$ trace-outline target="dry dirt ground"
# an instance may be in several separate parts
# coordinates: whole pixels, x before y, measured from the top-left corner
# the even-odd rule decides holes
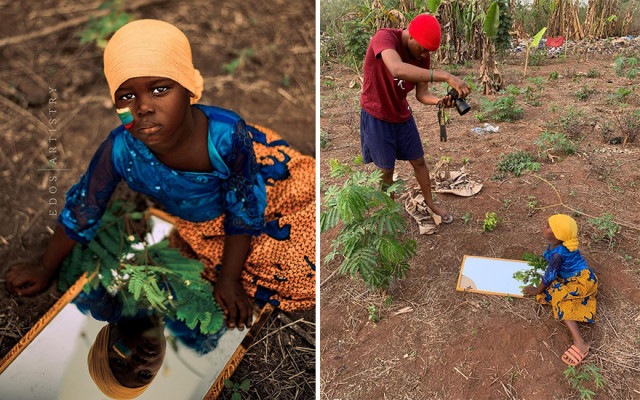
[[[120,123],[111,103],[102,69],[102,50],[92,43],[80,45],[78,36],[88,15],[95,13],[102,2],[43,1],[13,2],[0,0],[0,58],[0,108],[0,280],[0,356],[5,354],[60,295],[53,287],[40,296],[25,298],[8,295],[4,283],[5,270],[15,261],[34,259],[42,254],[64,202],[64,193],[80,178],[99,143]],[[289,2],[284,0],[211,2],[194,0],[183,2],[142,0],[125,2],[125,10],[136,19],[155,18],[170,22],[182,29],[190,40],[195,64],[205,79],[202,103],[233,109],[251,123],[269,127],[280,133],[292,146],[309,155],[315,155],[315,6],[312,0]],[[295,334],[275,315],[257,340],[270,333],[270,337],[251,349],[231,380],[238,382],[245,378],[251,379],[251,388],[247,394],[254,398],[308,399],[315,396],[315,348]],[[312,335],[315,330],[315,312],[311,311],[289,317]],[[59,171],[42,171],[54,157]],[[20,40],[7,44],[3,40],[15,37]],[[122,189],[120,196],[131,196],[127,189]],[[231,397],[231,392],[223,392],[223,398]]]
[[[449,141],[440,144],[435,107],[422,106],[411,96],[410,101],[424,143],[430,169],[441,156],[450,156],[455,170],[466,157],[472,178],[485,184],[481,192],[471,199],[440,194],[435,197],[456,219],[430,236],[420,236],[415,222],[409,221],[407,237],[417,241],[417,255],[412,260],[409,276],[394,283],[386,294],[369,292],[360,281],[339,274],[328,278],[339,266],[339,259],[321,265],[321,399],[576,399],[580,397],[562,373],[566,368],[560,357],[572,342],[567,329],[553,318],[549,310],[530,299],[506,299],[502,297],[455,291],[463,254],[518,259],[526,252],[542,253],[547,245],[540,232],[547,218],[555,212],[572,214],[571,210],[555,204],[561,202],[551,186],[528,172],[519,177],[508,174],[504,180],[492,180],[501,155],[523,150],[536,154],[539,148],[533,142],[547,125],[567,116],[571,105],[577,113],[555,129],[567,133],[578,145],[578,152],[553,163],[544,159],[538,174],[552,184],[565,204],[597,217],[609,212],[620,222],[636,228],[623,227],[610,248],[608,241],[595,241],[598,231],[585,215],[577,217],[581,252],[599,277],[597,323],[580,327],[592,350],[585,362],[601,367],[606,386],[596,391],[596,399],[640,399],[640,213],[640,138],[625,147],[608,143],[621,132],[619,126],[640,104],[640,93],[636,88],[625,109],[606,98],[620,88],[630,89],[639,82],[615,76],[613,69],[614,54],[589,54],[584,57],[570,54],[566,60],[544,59],[541,65],[529,69],[528,77],[542,77],[541,89],[535,89],[541,106],[526,105],[523,93],[516,100],[524,109],[524,118],[511,123],[499,122],[500,132],[483,135],[474,134],[469,129],[480,125],[473,116],[481,109],[476,92],[469,99],[473,111],[463,117],[450,110]],[[350,88],[352,81],[360,82],[354,71],[336,63],[321,66],[321,134],[327,141],[321,152],[321,195],[330,186],[344,181],[329,177],[331,157],[350,164],[361,153],[359,137],[359,87]],[[523,58],[518,54],[509,56],[501,67],[506,85],[524,88],[536,85],[522,78]],[[482,227],[486,212],[496,212],[503,220],[493,232],[483,232]],[[415,179],[407,162],[397,162],[399,176],[413,186]],[[338,228],[321,236],[321,255],[327,254]],[[480,65],[476,61],[457,72],[460,76],[478,72]],[[583,102],[574,95],[584,87],[595,90]],[[378,324],[369,320],[369,305],[380,311]],[[585,76],[591,68],[601,73],[599,79]],[[552,70],[562,76],[556,81],[547,81]],[[354,168],[372,172],[373,164]],[[594,389],[592,381],[584,386]],[[469,222],[462,219],[468,212]]]

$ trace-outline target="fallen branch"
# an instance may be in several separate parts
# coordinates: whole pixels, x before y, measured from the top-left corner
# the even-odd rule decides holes
[[[89,22],[91,17],[100,17],[110,13],[110,9],[105,9],[103,10],[97,10],[91,14],[75,18],[69,20],[31,33],[10,37],[0,40],[0,48],[6,46],[20,43],[37,38],[44,37],[63,30]],[[145,0],[139,2],[139,3],[125,6],[125,11],[133,11],[138,9],[158,2],[162,2],[164,0]]]
[[[315,338],[306,331],[296,324],[289,318],[285,314],[281,312],[276,317],[284,323],[295,332],[299,335],[313,347],[315,348]]]
[[[598,217],[588,214],[584,212],[571,207],[565,204],[555,186],[547,180],[538,175],[532,174],[532,176],[536,177],[541,180],[548,184],[553,189],[557,196],[560,202],[558,203],[542,207],[534,207],[534,209],[539,210],[543,210],[549,208],[558,206],[562,206],[576,213],[590,217],[594,219],[598,218]],[[632,229],[640,231],[640,228],[630,224],[618,221],[612,221],[620,225]]]

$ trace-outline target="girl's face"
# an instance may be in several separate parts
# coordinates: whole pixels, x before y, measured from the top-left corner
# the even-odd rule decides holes
[[[160,145],[172,145],[185,127],[191,126],[187,123],[191,117],[190,98],[190,93],[178,83],[168,78],[156,77],[139,77],[127,79],[115,92],[116,109],[129,108],[133,118],[132,125],[127,129],[131,134],[151,149]]]
[[[548,221],[547,221],[544,226],[542,234],[550,243],[556,242],[558,241],[549,225]]]
[[[151,382],[161,367],[163,362],[166,349],[166,341],[164,337],[164,326],[158,318],[146,318],[135,320],[124,320],[112,325],[110,333],[108,355],[110,368],[118,381],[126,387],[141,387]]]

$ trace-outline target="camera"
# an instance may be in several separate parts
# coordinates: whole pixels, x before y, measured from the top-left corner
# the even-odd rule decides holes
[[[454,104],[456,109],[459,114],[459,115],[463,115],[467,113],[471,108],[464,98],[459,98],[458,92],[453,88],[450,88],[450,89],[447,94],[448,95],[454,100]]]

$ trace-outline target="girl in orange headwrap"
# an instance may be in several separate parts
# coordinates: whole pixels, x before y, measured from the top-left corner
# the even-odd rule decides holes
[[[165,22],[154,20],[140,20],[129,23],[117,31],[109,41],[104,54],[104,70],[111,96],[122,122],[98,148],[87,171],[69,191],[52,240],[40,263],[13,265],[7,275],[8,290],[29,296],[46,288],[61,262],[77,242],[92,241],[111,196],[120,180],[125,180],[131,189],[151,196],[178,218],[172,243],[188,254],[205,262],[205,278],[215,282],[215,298],[225,313],[228,327],[251,326],[253,302],[273,304],[285,310],[307,309],[315,306],[315,160],[292,149],[276,134],[268,129],[248,125],[233,111],[196,104],[203,92],[203,78],[193,66],[188,38],[177,28]]]
[[[598,279],[578,250],[577,227],[576,221],[567,215],[557,214],[550,217],[543,231],[543,235],[549,244],[544,256],[549,264],[538,287],[528,286],[523,289],[525,295],[536,295],[539,303],[552,305],[554,318],[563,321],[571,333],[574,343],[562,356],[562,360],[569,365],[577,365],[588,355],[589,347],[580,334],[577,322],[584,322],[593,323],[596,319],[596,297]]]

